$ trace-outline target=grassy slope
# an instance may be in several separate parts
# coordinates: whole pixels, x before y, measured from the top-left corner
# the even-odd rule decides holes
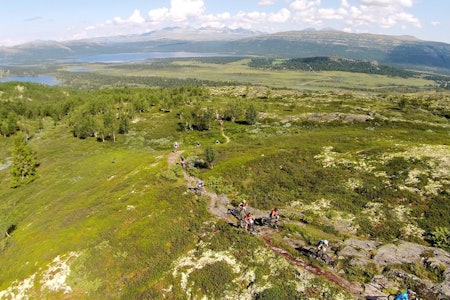
[[[117,143],[98,143],[92,139],[82,140],[72,138],[67,127],[47,125],[45,131],[31,140],[31,146],[37,151],[40,163],[38,180],[29,185],[15,189],[8,188],[8,170],[0,171],[0,199],[1,229],[13,224],[17,226],[12,239],[2,239],[0,243],[0,290],[6,288],[13,280],[26,278],[43,268],[58,255],[63,255],[71,251],[82,253],[72,266],[72,273],[68,280],[75,298],[112,298],[161,297],[162,291],[173,285],[172,298],[185,294],[170,273],[174,260],[187,254],[188,250],[201,249],[199,240],[209,243],[212,250],[223,251],[235,247],[234,254],[240,262],[247,261],[247,268],[255,268],[262,279],[266,268],[264,263],[248,262],[247,257],[257,257],[251,251],[259,246],[258,241],[250,241],[227,226],[202,223],[209,218],[205,211],[204,199],[197,200],[193,195],[183,193],[186,189],[177,169],[167,168],[167,156],[172,140],[179,140],[187,156],[202,155],[201,151],[192,146],[199,139],[204,146],[221,138],[218,125],[214,124],[211,131],[181,133],[177,131],[177,120],[174,113],[164,114],[152,112],[143,115],[130,134],[120,137]],[[359,177],[368,182],[376,182],[374,178],[363,172],[358,173],[348,167],[324,170],[316,156],[322,152],[324,146],[332,146],[336,153],[355,159],[378,158],[384,153],[400,152],[420,144],[445,145],[448,135],[448,121],[413,106],[399,110],[396,102],[385,98],[354,94],[325,93],[305,94],[273,90],[270,99],[251,98],[259,110],[267,112],[256,126],[225,122],[225,132],[231,139],[230,144],[217,146],[219,156],[215,169],[202,171],[201,178],[223,177],[226,184],[232,186],[232,197],[245,194],[250,197],[252,205],[267,208],[274,204],[288,205],[292,199],[311,204],[323,197],[336,199],[335,208],[359,213],[369,196],[356,196],[341,187],[349,176]],[[367,123],[327,122],[305,119],[308,113],[337,112],[356,114],[378,113],[379,120],[395,118],[395,122],[385,124]],[[244,87],[218,89],[208,104],[220,108],[229,94],[242,94]],[[198,281],[192,287],[197,294],[202,294],[201,284],[213,284],[205,279],[212,270],[192,274]],[[320,216],[312,216],[317,220],[312,225],[310,241],[323,235]],[[9,156],[10,139],[0,138],[2,159]],[[293,280],[292,271],[274,277],[272,283]],[[265,80],[283,81],[288,74],[270,74]],[[267,90],[263,89],[250,96],[267,95]],[[45,295],[56,299],[62,296],[57,293]],[[33,293],[41,295],[37,283]],[[233,272],[220,265],[225,274]],[[266,189],[273,194],[264,199]],[[349,205],[349,194],[353,197],[353,203]],[[227,66],[225,70],[233,70],[234,66]],[[373,85],[371,76],[368,85]],[[296,183],[289,178],[298,178]]]
[[[2,240],[1,273],[0,283],[6,284],[18,278],[24,278],[41,268],[58,255],[72,251],[83,251],[89,273],[85,274],[85,282],[76,282],[75,287],[97,280],[103,295],[115,297],[133,288],[133,283],[126,282],[137,275],[145,277],[146,282],[152,278],[158,278],[168,265],[193,242],[192,236],[187,229],[199,222],[194,217],[204,210],[188,196],[183,196],[184,186],[179,180],[172,183],[162,182],[157,175],[168,166],[164,153],[140,147],[140,149],[128,147],[121,142],[116,144],[98,143],[93,140],[79,140],[72,137],[64,126],[49,130],[32,140],[31,145],[39,154],[39,178],[30,185],[16,189],[8,189],[8,171],[0,172],[2,183],[1,196],[2,226],[15,223],[14,240]],[[99,245],[106,248],[99,251]]]

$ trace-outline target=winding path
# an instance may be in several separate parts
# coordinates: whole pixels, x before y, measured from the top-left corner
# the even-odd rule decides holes
[[[361,285],[356,283],[352,283],[340,276],[335,272],[327,268],[323,268],[319,265],[313,264],[303,259],[294,257],[285,250],[274,245],[269,237],[274,233],[272,228],[265,228],[264,231],[260,231],[258,235],[271,250],[281,255],[292,264],[303,268],[307,271],[315,275],[321,276],[330,282],[334,283],[353,295],[357,299],[366,299],[366,296]],[[230,223],[235,222],[234,217],[227,213],[229,202],[227,195],[220,196],[213,192],[205,188],[202,194],[210,199],[208,202],[208,211],[218,218]],[[172,152],[168,155],[168,166],[173,166],[179,162],[182,151]],[[188,175],[186,171],[183,171],[184,179],[188,189],[196,186],[197,178]],[[266,216],[265,213],[252,207],[248,207],[256,217]],[[223,127],[221,125],[221,134],[226,140],[225,144],[230,143],[230,138],[224,134]],[[295,244],[295,242],[290,240],[291,244]]]

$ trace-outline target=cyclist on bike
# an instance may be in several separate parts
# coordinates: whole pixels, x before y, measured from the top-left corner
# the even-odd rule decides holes
[[[202,180],[198,179],[197,180],[197,188],[196,186],[195,191],[197,195],[201,195],[202,191],[203,193],[204,188],[204,184]]]
[[[322,256],[322,255],[326,254],[327,248],[329,245],[329,241],[325,239],[323,240],[321,240],[318,242],[317,249],[318,256]]]
[[[254,220],[252,215],[251,213],[247,213],[245,216],[244,221],[244,227],[245,231],[249,231],[253,229],[254,224]]]
[[[395,297],[394,300],[409,300],[409,295],[413,294],[412,293],[412,291],[408,289],[409,290],[407,290],[403,292],[402,292]]]
[[[276,225],[279,219],[278,209],[277,208],[273,208],[275,209],[272,209],[269,215],[270,220],[270,224],[272,225]]]
[[[248,204],[246,200],[243,200],[239,205],[239,209],[245,212],[246,212],[246,211]]]
[[[198,189],[202,190],[204,186],[203,181],[199,179],[197,181],[197,185]]]

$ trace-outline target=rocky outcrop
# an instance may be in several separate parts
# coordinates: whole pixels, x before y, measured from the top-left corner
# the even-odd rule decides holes
[[[346,259],[350,258],[350,266],[366,266],[370,263],[380,267],[379,269],[389,269],[381,275],[374,276],[370,282],[365,285],[365,294],[369,294],[375,297],[381,296],[384,290],[398,290],[401,286],[400,282],[414,282],[426,290],[421,292],[425,294],[432,294],[438,299],[450,299],[450,254],[441,249],[403,241],[396,243],[382,244],[376,241],[360,240],[351,238],[345,241],[342,249],[337,253],[340,259]],[[432,281],[426,278],[420,278],[415,274],[408,272],[406,268],[401,267],[405,264],[415,264],[432,273],[440,273],[438,282]]]

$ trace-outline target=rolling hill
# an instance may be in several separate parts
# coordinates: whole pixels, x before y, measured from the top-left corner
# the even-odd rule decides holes
[[[371,34],[361,34],[349,33],[333,30],[313,30],[293,31],[270,34],[240,30],[223,29],[219,32],[209,28],[194,29],[174,27],[138,35],[118,36],[84,40],[60,42],[40,41],[7,48],[0,48],[0,64],[33,64],[38,63],[61,62],[82,55],[89,55],[103,53],[144,52],[163,52],[178,51],[208,53],[219,53],[225,55],[245,55],[271,57],[298,58],[322,56],[336,56],[352,59],[375,61],[386,64],[405,66],[411,68],[432,70],[446,73],[450,72],[450,45],[445,43],[425,41],[409,36],[395,36]]]

